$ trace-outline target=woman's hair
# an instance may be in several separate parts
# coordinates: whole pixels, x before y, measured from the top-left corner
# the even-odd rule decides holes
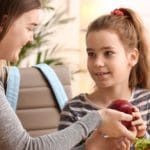
[[[114,32],[118,35],[126,50],[131,50],[129,49],[137,48],[139,52],[139,59],[137,64],[132,68],[129,79],[129,87],[132,88],[137,87],[146,88],[150,88],[149,79],[148,81],[149,75],[149,68],[148,57],[149,47],[148,42],[146,38],[145,29],[143,25],[143,24],[138,16],[133,10],[126,8],[118,8],[120,9],[116,9],[110,14],[102,16],[93,21],[89,26],[87,32],[87,37],[90,32],[104,30],[109,30]]]
[[[4,27],[3,28],[2,32],[0,34],[0,41],[2,40],[8,30],[10,26],[16,18],[20,17],[22,14],[33,9],[36,9],[41,8],[41,4],[40,0],[0,0],[0,26]]]

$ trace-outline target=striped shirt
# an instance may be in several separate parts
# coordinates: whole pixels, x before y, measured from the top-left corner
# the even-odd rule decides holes
[[[61,114],[60,122],[59,125],[58,129],[60,130],[65,128],[69,126],[73,123],[80,119],[81,118],[89,112],[94,110],[98,110],[99,108],[91,102],[92,101],[88,99],[86,95],[88,95],[84,93],[75,97],[67,103],[67,104],[64,108]],[[135,106],[139,108],[141,114],[144,121],[146,121],[148,134],[150,134],[150,91],[145,89],[137,89],[133,90],[130,102]]]

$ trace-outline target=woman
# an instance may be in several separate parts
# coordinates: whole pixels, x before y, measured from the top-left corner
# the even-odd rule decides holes
[[[94,111],[87,115],[79,121],[74,124],[68,128],[59,132],[54,133],[35,138],[30,137],[30,136],[23,127],[18,118],[7,101],[5,94],[4,84],[1,82],[3,77],[1,72],[0,78],[1,76],[0,85],[0,149],[7,150],[45,150],[49,149],[54,150],[52,149],[59,150],[69,150],[73,147],[80,141],[88,136],[89,133],[97,127],[99,131],[102,131],[111,136],[115,137],[126,136],[131,139],[134,139],[134,134],[126,129],[121,123],[121,120],[132,121],[132,116],[119,112],[113,110],[105,109],[98,111]],[[13,61],[17,60],[21,48],[28,42],[32,42],[33,36],[33,32],[34,28],[38,25],[40,13],[41,13],[41,4],[39,0],[0,0],[0,60]],[[111,121],[113,118],[114,122]],[[83,147],[77,148],[82,149]]]

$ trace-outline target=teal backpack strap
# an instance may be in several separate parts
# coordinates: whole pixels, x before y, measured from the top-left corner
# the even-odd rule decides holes
[[[40,64],[33,66],[37,68],[40,70],[47,80],[52,89],[53,92],[56,98],[58,105],[60,109],[61,110],[62,110],[68,99],[63,87],[55,72],[51,67],[46,64]]]
[[[8,101],[12,107],[15,112],[16,110],[18,99],[20,84],[20,73],[18,68],[14,66],[13,67],[9,67],[8,70],[7,86],[6,89],[6,96]]]

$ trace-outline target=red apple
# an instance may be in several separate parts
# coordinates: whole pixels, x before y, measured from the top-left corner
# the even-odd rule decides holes
[[[128,100],[119,99],[114,101],[107,107],[109,108],[117,110],[128,114],[132,114],[133,110],[133,105],[129,102],[128,101]],[[131,128],[131,121],[122,121],[123,125],[127,126],[125,127],[129,129]]]

